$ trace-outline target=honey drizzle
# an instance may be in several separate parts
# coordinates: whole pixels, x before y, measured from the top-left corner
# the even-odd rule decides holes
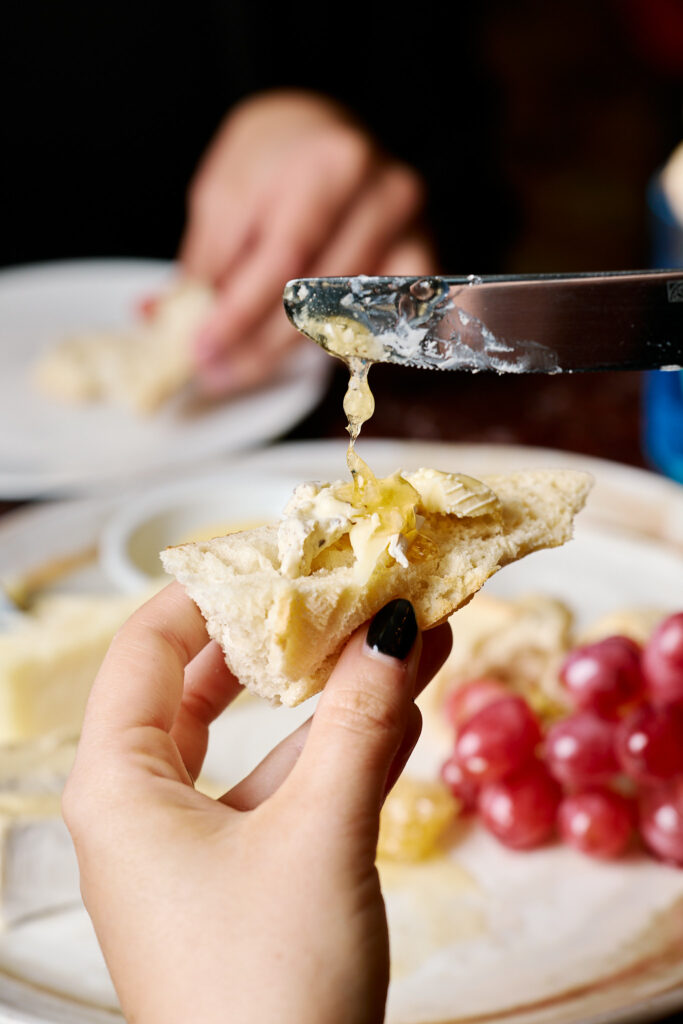
[[[347,451],[347,464],[354,483],[354,504],[376,504],[380,496],[376,478],[368,466],[355,450],[355,444],[363,425],[374,414],[375,402],[368,381],[368,375],[372,363],[369,359],[347,354],[343,358],[349,370],[349,383],[344,399],[343,408],[347,418],[347,430],[349,434],[349,443]]]
[[[421,562],[437,554],[437,546],[431,538],[417,530],[413,517],[410,527],[392,503],[392,497],[399,505],[401,500],[395,490],[393,494],[389,490],[391,478],[378,480],[371,469],[355,450],[355,443],[363,425],[373,415],[375,403],[368,381],[369,370],[373,363],[370,359],[346,353],[341,357],[349,369],[349,383],[345,396],[343,406],[347,419],[347,430],[349,434],[349,444],[347,450],[347,463],[352,479],[348,493],[343,495],[356,509],[364,509],[366,514],[379,513],[387,528],[394,517],[397,521],[391,528],[397,533],[403,533],[408,525],[407,535],[409,542],[406,556],[411,563]]]

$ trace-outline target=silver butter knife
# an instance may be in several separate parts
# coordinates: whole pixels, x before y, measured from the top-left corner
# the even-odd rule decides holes
[[[683,270],[650,270],[571,274],[423,277],[348,277],[297,279],[286,284],[283,300],[287,314],[296,328],[338,356],[339,325],[373,340],[368,362],[388,362],[425,368],[523,373],[534,372],[551,373],[606,370],[680,369],[683,362]]]

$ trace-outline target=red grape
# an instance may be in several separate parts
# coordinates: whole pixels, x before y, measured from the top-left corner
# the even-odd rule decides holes
[[[616,857],[626,849],[637,825],[646,845],[657,858],[683,868],[683,611],[668,617],[657,627],[644,649],[627,636],[613,636],[572,650],[561,667],[560,677],[578,710],[547,729],[540,760],[541,725],[528,703],[495,678],[483,677],[458,686],[444,701],[444,714],[456,733],[453,753],[441,766],[440,777],[467,811],[476,808],[485,827],[505,845],[517,851],[536,847],[550,839],[556,829],[567,844],[586,854],[603,859]],[[637,798],[639,809],[638,823],[633,810]]]
[[[683,866],[683,779],[677,779],[657,787],[644,789],[641,795],[640,816],[640,830],[646,844],[658,858],[667,862]]]
[[[463,771],[453,755],[443,763],[440,773],[441,779],[449,788],[455,797],[461,801],[463,810],[468,811],[473,810],[476,806],[478,794],[478,787],[475,781]]]
[[[593,710],[600,714],[612,716],[625,707],[636,702],[643,692],[644,680],[640,663],[640,647],[628,637],[616,636],[577,648],[568,655],[560,669],[560,678],[569,691],[578,707]]]
[[[565,796],[558,810],[558,827],[561,838],[569,845],[584,853],[601,858],[612,858],[622,853],[629,841],[633,826],[633,817],[630,803],[622,796],[606,789],[596,789]]]
[[[561,797],[561,788],[549,774],[544,765],[534,760],[516,773],[484,785],[480,792],[478,806],[484,824],[503,844],[514,849],[528,849],[542,844],[550,838],[554,830],[557,810]]]
[[[519,768],[531,757],[540,739],[540,727],[532,711],[523,699],[517,696],[507,696],[487,705],[470,718],[461,728],[455,743],[454,758],[467,774],[478,781],[491,781]]]
[[[683,611],[666,618],[654,631],[643,652],[643,667],[649,692],[654,702],[662,704],[683,702]]]
[[[624,772],[638,783],[650,784],[669,779],[683,773],[683,708],[676,707],[656,708],[649,705],[643,705],[632,713],[619,724],[616,730],[615,748],[619,762]]]
[[[483,678],[473,680],[458,686],[447,696],[444,702],[444,714],[457,733],[458,729],[470,718],[484,707],[496,700],[509,695],[509,691],[500,681],[490,678]]]
[[[606,782],[619,771],[614,749],[615,729],[614,724],[589,711],[581,711],[558,722],[549,729],[545,741],[545,760],[552,775],[566,787],[580,787]]]

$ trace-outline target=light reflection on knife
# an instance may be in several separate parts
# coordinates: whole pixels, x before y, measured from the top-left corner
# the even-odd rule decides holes
[[[522,373],[534,372],[551,373],[603,370],[679,369],[683,363],[683,270],[651,270],[601,273],[470,277],[350,277],[299,279],[286,284],[283,299],[288,317],[299,330],[334,353],[340,325],[348,325],[360,336],[375,339],[369,362],[388,362],[425,368]]]

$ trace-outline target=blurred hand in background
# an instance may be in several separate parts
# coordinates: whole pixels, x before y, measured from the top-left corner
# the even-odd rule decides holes
[[[291,327],[282,307],[282,288],[289,279],[304,276],[427,274],[435,272],[435,256],[421,220],[425,189],[415,170],[382,152],[366,131],[340,106],[320,94],[291,91],[274,91],[253,96],[236,107],[219,128],[190,185],[186,228],[179,257],[186,273],[213,283],[219,293],[216,308],[196,339],[195,358],[199,380],[208,394],[223,395],[254,386],[265,380],[301,336]]]

